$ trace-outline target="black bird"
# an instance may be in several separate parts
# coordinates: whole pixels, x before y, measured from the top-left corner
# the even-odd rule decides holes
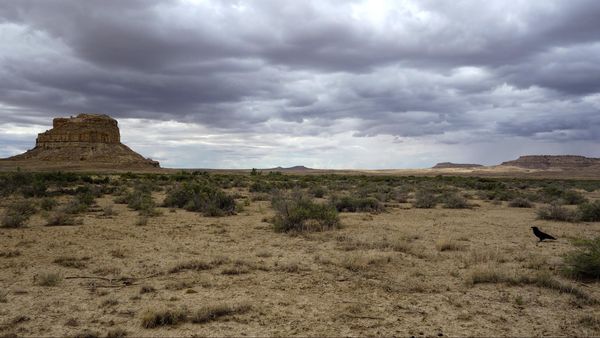
[[[543,232],[537,227],[534,226],[530,228],[534,229],[533,230],[534,235],[539,238],[540,242],[544,240],[545,239],[556,240],[556,238],[550,235]]]

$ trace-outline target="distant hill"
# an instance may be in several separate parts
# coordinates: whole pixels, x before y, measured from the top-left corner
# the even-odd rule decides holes
[[[483,165],[477,164],[465,164],[459,163],[445,162],[441,162],[432,167],[434,169],[438,169],[457,168],[468,168],[483,167]]]
[[[264,171],[307,171],[316,170],[311,168],[310,168],[300,165],[299,166],[285,167],[283,167],[279,166],[274,168],[262,169]]]
[[[586,168],[594,166],[600,166],[600,158],[589,158],[584,156],[568,155],[527,155],[525,156],[520,156],[517,160],[507,161],[500,164],[503,166],[512,166],[531,169],[550,169],[554,168],[571,169]]]

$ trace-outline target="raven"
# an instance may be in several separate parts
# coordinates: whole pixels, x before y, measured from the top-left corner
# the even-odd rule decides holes
[[[530,228],[534,229],[533,230],[534,235],[539,238],[540,242],[546,239],[556,240],[556,238],[550,235],[543,232],[537,227],[534,226]]]

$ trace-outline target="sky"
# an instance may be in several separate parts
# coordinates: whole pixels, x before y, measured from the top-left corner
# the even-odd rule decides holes
[[[50,129],[53,117],[75,115],[82,112],[109,114],[120,122],[122,141],[145,156],[160,161],[163,167],[200,168],[242,168],[304,165],[308,167],[340,169],[424,168],[445,161],[492,165],[528,154],[576,154],[600,158],[600,0],[543,1],[499,0],[478,1],[382,0],[313,1],[143,0],[0,0],[0,157],[12,156],[34,147],[36,134]]]

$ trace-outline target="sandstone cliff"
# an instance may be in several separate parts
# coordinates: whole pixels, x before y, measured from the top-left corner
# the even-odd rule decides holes
[[[526,156],[521,156],[516,160],[503,162],[501,165],[506,166],[513,166],[531,169],[550,169],[554,168],[571,169],[587,168],[600,165],[600,158],[590,158],[582,156],[568,155],[528,155]]]
[[[98,164],[110,165],[116,167],[159,167],[159,163],[143,157],[120,142],[120,133],[117,121],[107,115],[81,114],[75,117],[65,118],[54,118],[53,123],[53,128],[38,135],[35,148],[6,160],[11,161],[45,162],[55,164],[91,166]]]

